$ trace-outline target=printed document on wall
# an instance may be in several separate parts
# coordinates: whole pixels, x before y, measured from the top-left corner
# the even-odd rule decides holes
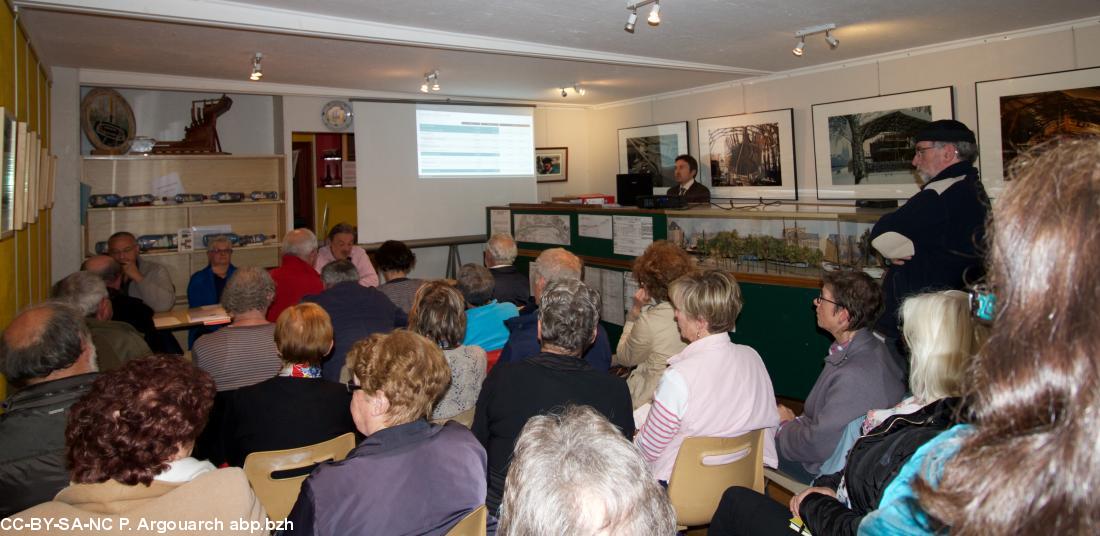
[[[612,217],[605,215],[582,214],[578,214],[578,230],[579,236],[586,237],[604,239],[612,239]]]
[[[653,240],[653,217],[626,216],[614,215],[613,220],[613,252],[616,254],[636,257],[642,255],[645,249]]]
[[[623,325],[625,320],[625,312],[622,307],[624,286],[623,285],[623,278],[624,272],[613,270],[602,270],[601,298],[602,308],[601,320],[619,325]]]
[[[490,235],[501,233],[512,236],[511,219],[511,210],[490,209]]]

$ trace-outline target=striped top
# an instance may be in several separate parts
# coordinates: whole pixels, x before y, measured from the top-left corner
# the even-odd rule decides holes
[[[282,369],[282,363],[278,355],[274,340],[275,324],[269,323],[252,326],[228,326],[215,332],[201,336],[195,343],[192,349],[192,359],[199,368],[209,373],[214,379],[217,391],[228,391],[252,385],[273,377]]]
[[[408,315],[412,305],[417,291],[424,280],[420,279],[397,278],[387,282],[378,288],[399,308]]]

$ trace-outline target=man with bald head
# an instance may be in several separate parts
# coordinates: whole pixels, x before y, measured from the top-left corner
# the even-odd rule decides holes
[[[112,257],[105,255],[97,255],[85,259],[80,269],[100,277],[106,285],[112,312],[110,320],[128,323],[141,334],[151,350],[156,353],[182,354],[182,350],[176,340],[167,332],[158,332],[153,321],[154,311],[141,300],[121,292],[122,268]]]
[[[17,389],[3,404],[4,412],[0,417],[0,518],[49,500],[70,482],[64,455],[64,434],[69,407],[89,389],[96,375],[96,360],[95,349],[81,312],[71,306],[55,302],[47,302],[22,311],[7,327],[0,338],[0,373]]]
[[[108,254],[120,264],[122,275],[121,290],[132,297],[140,299],[157,312],[170,311],[176,302],[175,289],[169,272],[166,267],[158,263],[139,257],[140,249],[136,238],[132,233],[121,231],[112,235],[108,240]]]
[[[282,311],[290,306],[298,304],[305,295],[318,294],[325,289],[319,274],[313,267],[318,253],[318,244],[316,236],[309,229],[299,228],[291,231],[284,237],[283,253],[280,267],[271,270],[270,273],[276,285],[275,298],[267,313],[267,320],[274,323]]]
[[[540,350],[537,330],[540,295],[549,283],[556,281],[570,279],[580,280],[583,270],[583,263],[579,257],[562,248],[552,248],[543,251],[529,267],[534,275],[533,289],[534,304],[527,307],[520,316],[508,319],[504,322],[510,333],[509,338],[499,358],[499,363],[519,361],[538,354]],[[595,340],[583,354],[585,359],[594,369],[605,372],[610,369],[611,351],[608,336],[602,325],[597,323],[597,335]]]

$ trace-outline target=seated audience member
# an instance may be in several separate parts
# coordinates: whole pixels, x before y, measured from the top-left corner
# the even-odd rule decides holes
[[[312,303],[304,303],[286,308],[277,320],[274,337],[283,366],[278,375],[257,384],[239,389],[233,394],[228,405],[223,434],[226,444],[226,456],[230,465],[242,466],[246,457],[253,452],[297,448],[322,442],[355,430],[348,407],[351,398],[344,385],[322,379],[320,363],[333,346],[333,329],[328,316],[320,306]]]
[[[612,364],[628,367],[635,367],[627,379],[635,409],[650,402],[671,356],[681,352],[686,346],[677,327],[672,305],[669,301],[668,290],[669,284],[683,275],[692,273],[696,268],[694,259],[680,247],[666,241],[657,241],[648,246],[643,254],[633,262],[632,271],[639,288],[634,295],[632,308],[628,314]]]
[[[175,303],[175,289],[169,271],[161,264],[139,257],[140,250],[135,236],[128,232],[122,231],[111,235],[108,240],[108,254],[118,262],[122,271],[121,290],[130,296],[141,300],[156,312],[170,311]]]
[[[366,437],[343,461],[321,463],[305,481],[289,517],[296,530],[318,535],[377,534],[443,534],[484,501],[486,454],[467,428],[453,421],[440,426],[426,422],[434,403],[446,388],[449,376],[448,367],[438,346],[424,337],[402,329],[386,335],[377,334],[356,344],[347,357],[356,383],[350,410],[356,426]]]
[[[481,347],[462,345],[466,329],[465,301],[459,291],[445,281],[430,281],[423,284],[418,291],[409,318],[409,330],[426,337],[441,348],[450,370],[450,383],[444,395],[437,403],[430,418],[434,420],[449,419],[474,407],[486,375],[486,353]]]
[[[357,282],[366,287],[377,287],[379,283],[379,278],[365,250],[355,245],[357,236],[355,228],[346,222],[341,222],[332,227],[327,236],[327,244],[319,249],[314,265],[316,272],[321,273],[324,267],[335,261],[342,260],[351,262],[354,266],[358,275]]]
[[[1095,225],[1100,196],[1100,141],[1095,138],[1062,139],[1015,159],[1006,189],[993,208],[989,232],[989,286],[996,294],[996,312],[989,338],[971,364],[966,390],[968,400],[972,400],[967,424],[956,425],[922,446],[885,490],[878,510],[862,520],[860,534],[882,534],[891,531],[913,534],[1095,534],[1100,505],[1093,491],[1100,488],[1100,456],[1096,456],[1100,399],[1096,386],[1100,381],[1100,332],[1093,328],[1100,281],[1089,266],[1100,254],[1100,230]]]
[[[51,297],[55,300],[70,304],[82,312],[96,349],[99,369],[103,371],[114,370],[133,358],[148,356],[152,353],[149,347],[140,334],[129,324],[110,320],[112,315],[111,306],[106,287],[101,278],[87,272],[75,272],[55,284],[51,292]]]
[[[299,228],[287,233],[284,240],[283,253],[280,266],[270,271],[271,276],[275,283],[275,298],[267,312],[267,321],[274,322],[282,311],[288,307],[297,304],[305,295],[320,293],[324,288],[319,275],[312,267],[317,254],[317,239],[310,229]]]
[[[852,422],[848,428],[857,430],[850,442],[842,439],[837,469],[816,478],[813,486],[794,497],[787,508],[766,496],[745,488],[731,488],[725,493],[709,529],[711,535],[790,534],[789,519],[794,515],[800,517],[813,534],[821,536],[855,534],[863,517],[877,508],[883,491],[916,449],[956,421],[966,364],[976,346],[975,331],[966,294],[956,290],[910,296],[902,305],[903,333],[910,348],[912,364],[910,382],[913,395],[894,408],[872,411]],[[865,425],[863,438],[857,431]]]
[[[825,359],[824,367],[805,402],[803,414],[796,417],[787,406],[779,406],[781,425],[776,437],[781,471],[797,480],[808,484],[834,450],[847,423],[872,409],[892,406],[902,399],[906,389],[902,371],[881,341],[869,330],[882,306],[882,289],[872,278],[861,271],[824,272],[821,295],[814,299],[818,326],[831,334],[834,340]]]
[[[492,298],[494,281],[492,275],[487,268],[473,264],[467,264],[460,267],[457,286],[466,301],[466,335],[463,344],[480,347],[487,351],[494,351],[502,348],[507,341],[509,332],[504,324],[505,320],[518,316],[518,310],[514,304],[507,302],[501,303]]]
[[[373,334],[392,331],[396,327],[404,327],[408,318],[383,293],[373,286],[364,286],[354,263],[346,259],[330,262],[320,271],[325,290],[319,294],[305,296],[301,301],[315,303],[322,307],[331,319],[334,336],[334,348],[328,359],[322,363],[322,377],[332,382],[339,382],[341,371],[344,367],[346,354],[354,343]]]
[[[598,292],[577,279],[563,279],[547,285],[540,298],[541,310],[537,326],[541,342],[541,353],[519,362],[498,365],[489,373],[478,399],[472,430],[488,453],[488,495],[485,501],[491,513],[495,513],[499,506],[514,446],[523,426],[530,417],[545,414],[568,403],[590,405],[617,426],[626,438],[634,437],[634,429],[629,392],[623,379],[595,369],[581,358],[582,351],[595,340],[600,308],[600,298]]]
[[[154,353],[171,353],[182,354],[182,350],[171,333],[159,333],[153,321],[154,311],[140,299],[134,298],[120,291],[122,276],[121,266],[112,257],[105,255],[98,255],[87,258],[81,265],[81,270],[94,274],[104,280],[112,307],[112,315],[111,320],[123,322],[131,325],[140,333]]]
[[[209,238],[206,253],[209,262],[206,267],[192,274],[187,288],[188,306],[192,308],[216,304],[220,303],[221,297],[227,282],[237,268],[231,263],[233,250],[232,242],[223,234]],[[188,347],[193,346],[195,339],[202,335],[216,330],[219,326],[199,326],[189,330]]]
[[[252,267],[241,267],[228,282],[222,297],[222,305],[233,320],[230,324],[216,332],[202,336],[196,342],[192,351],[192,360],[197,366],[210,374],[219,392],[230,391],[257,383],[275,376],[282,367],[274,340],[275,324],[268,322],[264,316],[275,295],[275,284],[266,270]]]
[[[10,397],[3,402],[3,412],[0,416],[0,519],[49,499],[70,482],[64,456],[64,432],[71,405],[87,392],[96,376],[96,351],[80,311],[70,305],[54,302],[47,302],[24,309],[5,329],[0,337],[0,371],[12,390]]]
[[[381,245],[375,254],[375,258],[386,282],[380,286],[380,290],[399,308],[407,314],[410,310],[417,289],[424,281],[420,279],[408,279],[408,274],[415,268],[416,256],[402,241],[388,240]]]
[[[727,332],[733,331],[743,304],[739,286],[731,274],[715,269],[683,276],[672,283],[669,292],[680,333],[689,344],[683,351],[668,359],[669,366],[660,380],[647,416],[635,441],[659,480],[666,481],[670,478],[680,446],[687,437],[735,437],[760,429],[765,430],[763,461],[767,466],[776,467],[774,435],[779,422],[771,381],[760,357],[751,347],[731,343]]]
[[[518,253],[516,244],[513,238],[507,234],[497,232],[487,241],[484,253],[484,264],[490,271],[494,279],[493,298],[502,303],[509,302],[521,307],[527,304],[530,298],[530,291],[529,278],[518,270],[513,264]]]
[[[541,293],[549,283],[561,280],[571,279],[580,280],[584,264],[577,256],[562,248],[552,248],[543,251],[531,266],[535,275],[533,304],[526,307],[520,315],[503,322],[509,331],[509,338],[500,355],[499,363],[519,361],[538,354],[540,350],[537,328],[539,317],[539,302]],[[603,327],[597,321],[597,335],[595,342],[583,349],[584,359],[596,370],[604,372],[610,368],[611,354],[609,339]]]
[[[165,533],[190,534],[200,531],[185,529],[187,522],[208,523],[220,519],[224,526],[207,531],[225,534],[249,534],[249,523],[258,522],[262,527],[267,519],[262,505],[254,494],[243,471],[237,468],[217,469],[213,464],[190,457],[193,445],[209,414],[215,390],[209,375],[177,356],[151,356],[130,361],[120,369],[99,375],[86,395],[73,405],[65,432],[67,460],[72,482],[51,500],[15,515],[14,519],[49,518],[80,522],[86,526],[98,526],[97,534],[126,534],[145,523],[155,528],[141,532],[156,532],[156,522],[171,522],[180,528],[166,527]],[[232,529],[234,520],[244,528]]]
[[[668,536],[676,533],[676,514],[664,490],[656,481],[636,449],[605,417],[590,407],[569,405],[562,412],[529,418],[517,440],[501,507],[497,534],[502,536],[540,534],[567,534],[640,536],[653,535]]]

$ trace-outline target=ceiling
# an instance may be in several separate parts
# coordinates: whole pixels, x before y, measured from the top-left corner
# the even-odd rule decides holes
[[[440,70],[441,95],[593,105],[608,103],[981,36],[1100,16],[1100,4],[1094,0],[1052,0],[1039,5],[1032,0],[924,0],[919,2],[854,0],[663,0],[659,27],[644,24],[650,7],[641,8],[635,34],[622,30],[628,13],[623,0],[447,0],[310,0],[251,0],[240,2],[210,0],[12,0],[41,60],[48,65],[238,81],[247,80],[253,53],[263,52],[264,81],[255,83],[253,93],[280,93],[281,86],[311,86],[346,89],[350,94],[416,93],[426,71]],[[828,22],[836,23],[840,47],[831,51],[821,36],[810,36],[803,57],[791,55],[795,30]],[[561,98],[560,88],[577,82],[587,89],[587,95]]]

